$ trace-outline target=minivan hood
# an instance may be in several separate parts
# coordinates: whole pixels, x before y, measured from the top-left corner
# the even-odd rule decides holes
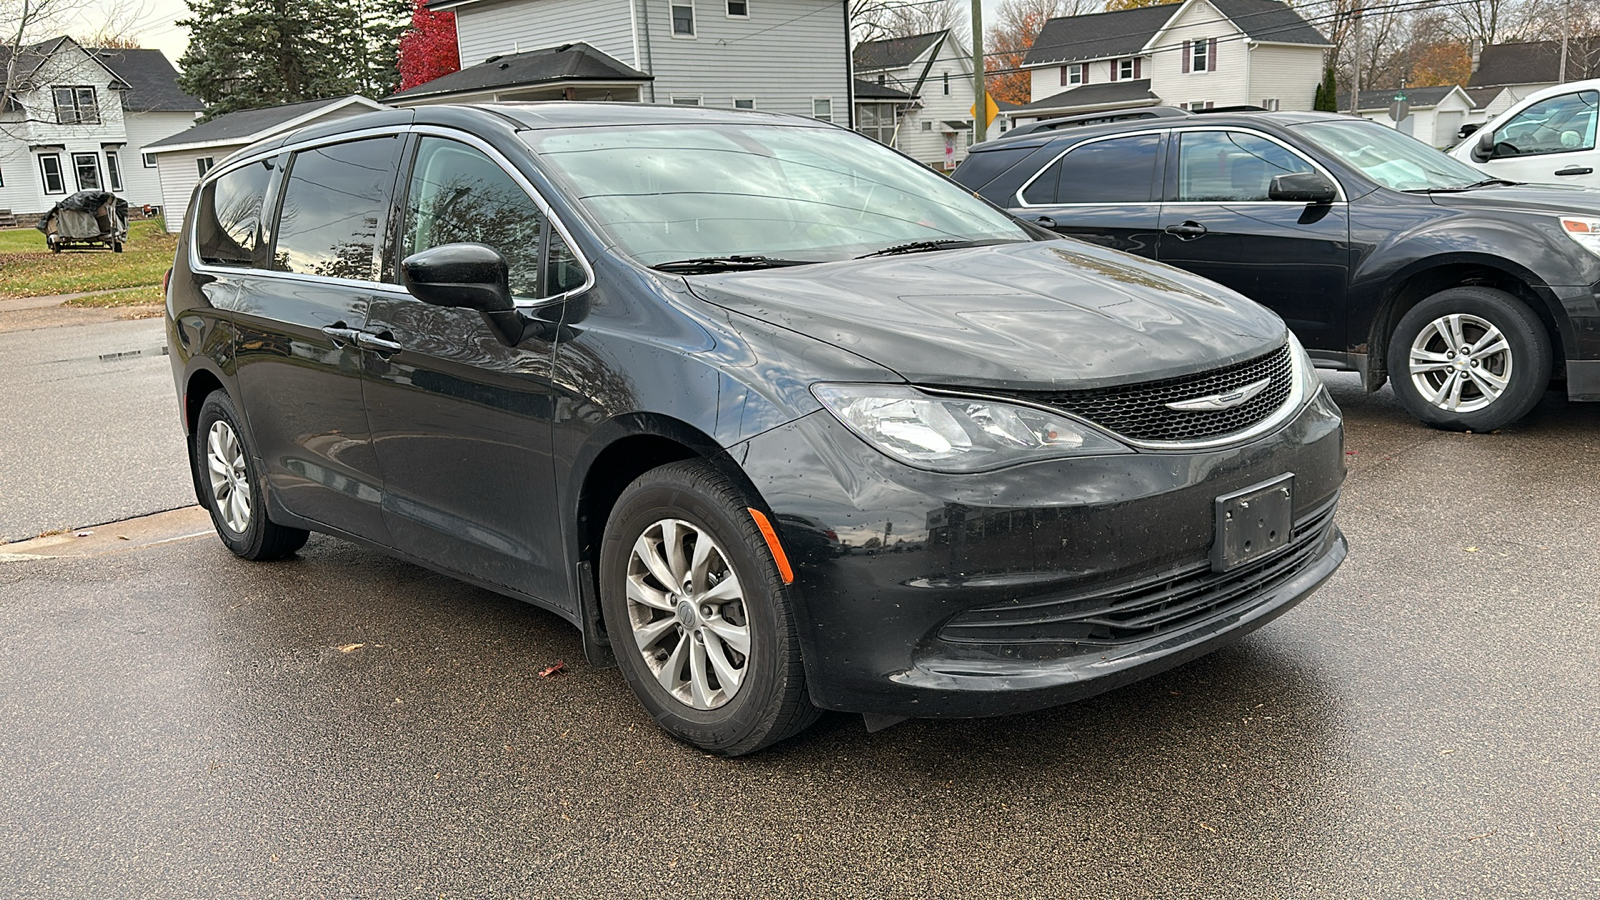
[[[1600,215],[1600,190],[1567,185],[1520,184],[1511,186],[1493,186],[1460,192],[1440,192],[1429,195],[1435,204],[1443,207],[1466,209],[1495,209],[1541,213],[1574,213],[1588,215]]]
[[[1050,240],[686,278],[692,292],[708,302],[832,344],[891,369],[910,382],[928,385],[1021,389],[1088,388],[1186,375],[1251,358],[1282,345],[1287,329],[1275,314],[1230,290],[1175,269],[1076,241]]]

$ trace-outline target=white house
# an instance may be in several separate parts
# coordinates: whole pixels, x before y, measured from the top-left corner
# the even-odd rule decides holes
[[[588,88],[609,91],[613,100],[637,97],[643,102],[753,109],[807,115],[850,127],[852,75],[848,33],[848,0],[430,0],[430,10],[454,12],[462,70],[458,84],[484,96],[526,99],[529,91],[559,85],[559,95],[585,99]],[[569,45],[585,46],[583,70],[595,78],[566,78],[550,59],[536,60],[532,56],[573,55]],[[431,94],[424,85],[388,99],[397,105],[450,101],[467,93]],[[524,79],[530,71],[538,80]]]
[[[1165,104],[1191,109],[1251,105],[1270,109],[1310,110],[1322,75],[1328,41],[1293,9],[1275,0],[1186,0],[1180,3],[1050,19],[1024,58],[1023,67],[1031,71],[1031,101],[1013,114],[1018,121],[1121,108]]]
[[[1470,121],[1481,123],[1483,119],[1480,111],[1466,90],[1456,85],[1360,91],[1358,112],[1360,116],[1398,130],[1441,149],[1457,144],[1459,128]],[[1397,123],[1391,115],[1391,108],[1402,95],[1409,107],[1409,114]],[[1344,94],[1337,99],[1341,110],[1350,110],[1350,95]]]
[[[970,57],[946,29],[932,33],[859,43],[853,55],[857,84],[855,101],[857,129],[929,165],[952,169],[965,157],[974,137],[973,109],[975,96]]]
[[[177,73],[159,50],[91,50],[64,36],[23,48],[17,57],[11,102],[0,116],[0,206],[22,214],[41,213],[72,192],[92,189],[113,191],[135,206],[162,204],[161,183],[145,157],[148,145],[191,126],[202,104],[176,87]],[[0,47],[0,74],[8,69],[10,53]]]
[[[192,194],[201,176],[232,153],[252,143],[300,128],[384,108],[381,104],[358,95],[312,101],[267,108],[240,111],[223,115],[149,145],[145,149],[158,165],[166,227],[173,234],[180,230]]]

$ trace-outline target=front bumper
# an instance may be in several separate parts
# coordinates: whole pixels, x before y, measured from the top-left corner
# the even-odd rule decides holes
[[[877,453],[821,411],[735,447],[735,457],[769,505],[795,571],[800,607],[795,610],[813,703],[825,708],[890,716],[975,717],[1037,710],[1093,695],[1175,666],[1244,635],[1292,607],[1328,578],[1345,557],[1346,543],[1332,520],[1344,473],[1341,417],[1324,390],[1283,428],[1242,446],[1192,453],[1146,453],[1042,462],[976,475],[944,475],[909,469]],[[1281,552],[1222,574],[1210,572],[1215,498],[1293,472],[1295,539]]]

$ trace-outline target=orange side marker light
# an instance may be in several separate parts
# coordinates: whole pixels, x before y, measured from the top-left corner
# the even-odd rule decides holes
[[[776,563],[784,583],[789,584],[795,580],[792,568],[773,528],[766,516],[761,511],[749,507],[748,511],[765,540]]]

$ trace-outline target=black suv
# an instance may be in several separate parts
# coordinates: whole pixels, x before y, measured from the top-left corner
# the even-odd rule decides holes
[[[1320,366],[1361,372],[1370,391],[1392,377],[1397,394],[1414,416],[1436,427],[1483,431],[1511,424],[1530,410],[1555,376],[1573,400],[1600,400],[1600,192],[1518,184],[1492,178],[1421,143],[1374,122],[1320,113],[1241,113],[1167,116],[1051,130],[976,146],[953,178],[1023,218],[1068,235],[1172,264],[1232,287],[1283,315]]]

